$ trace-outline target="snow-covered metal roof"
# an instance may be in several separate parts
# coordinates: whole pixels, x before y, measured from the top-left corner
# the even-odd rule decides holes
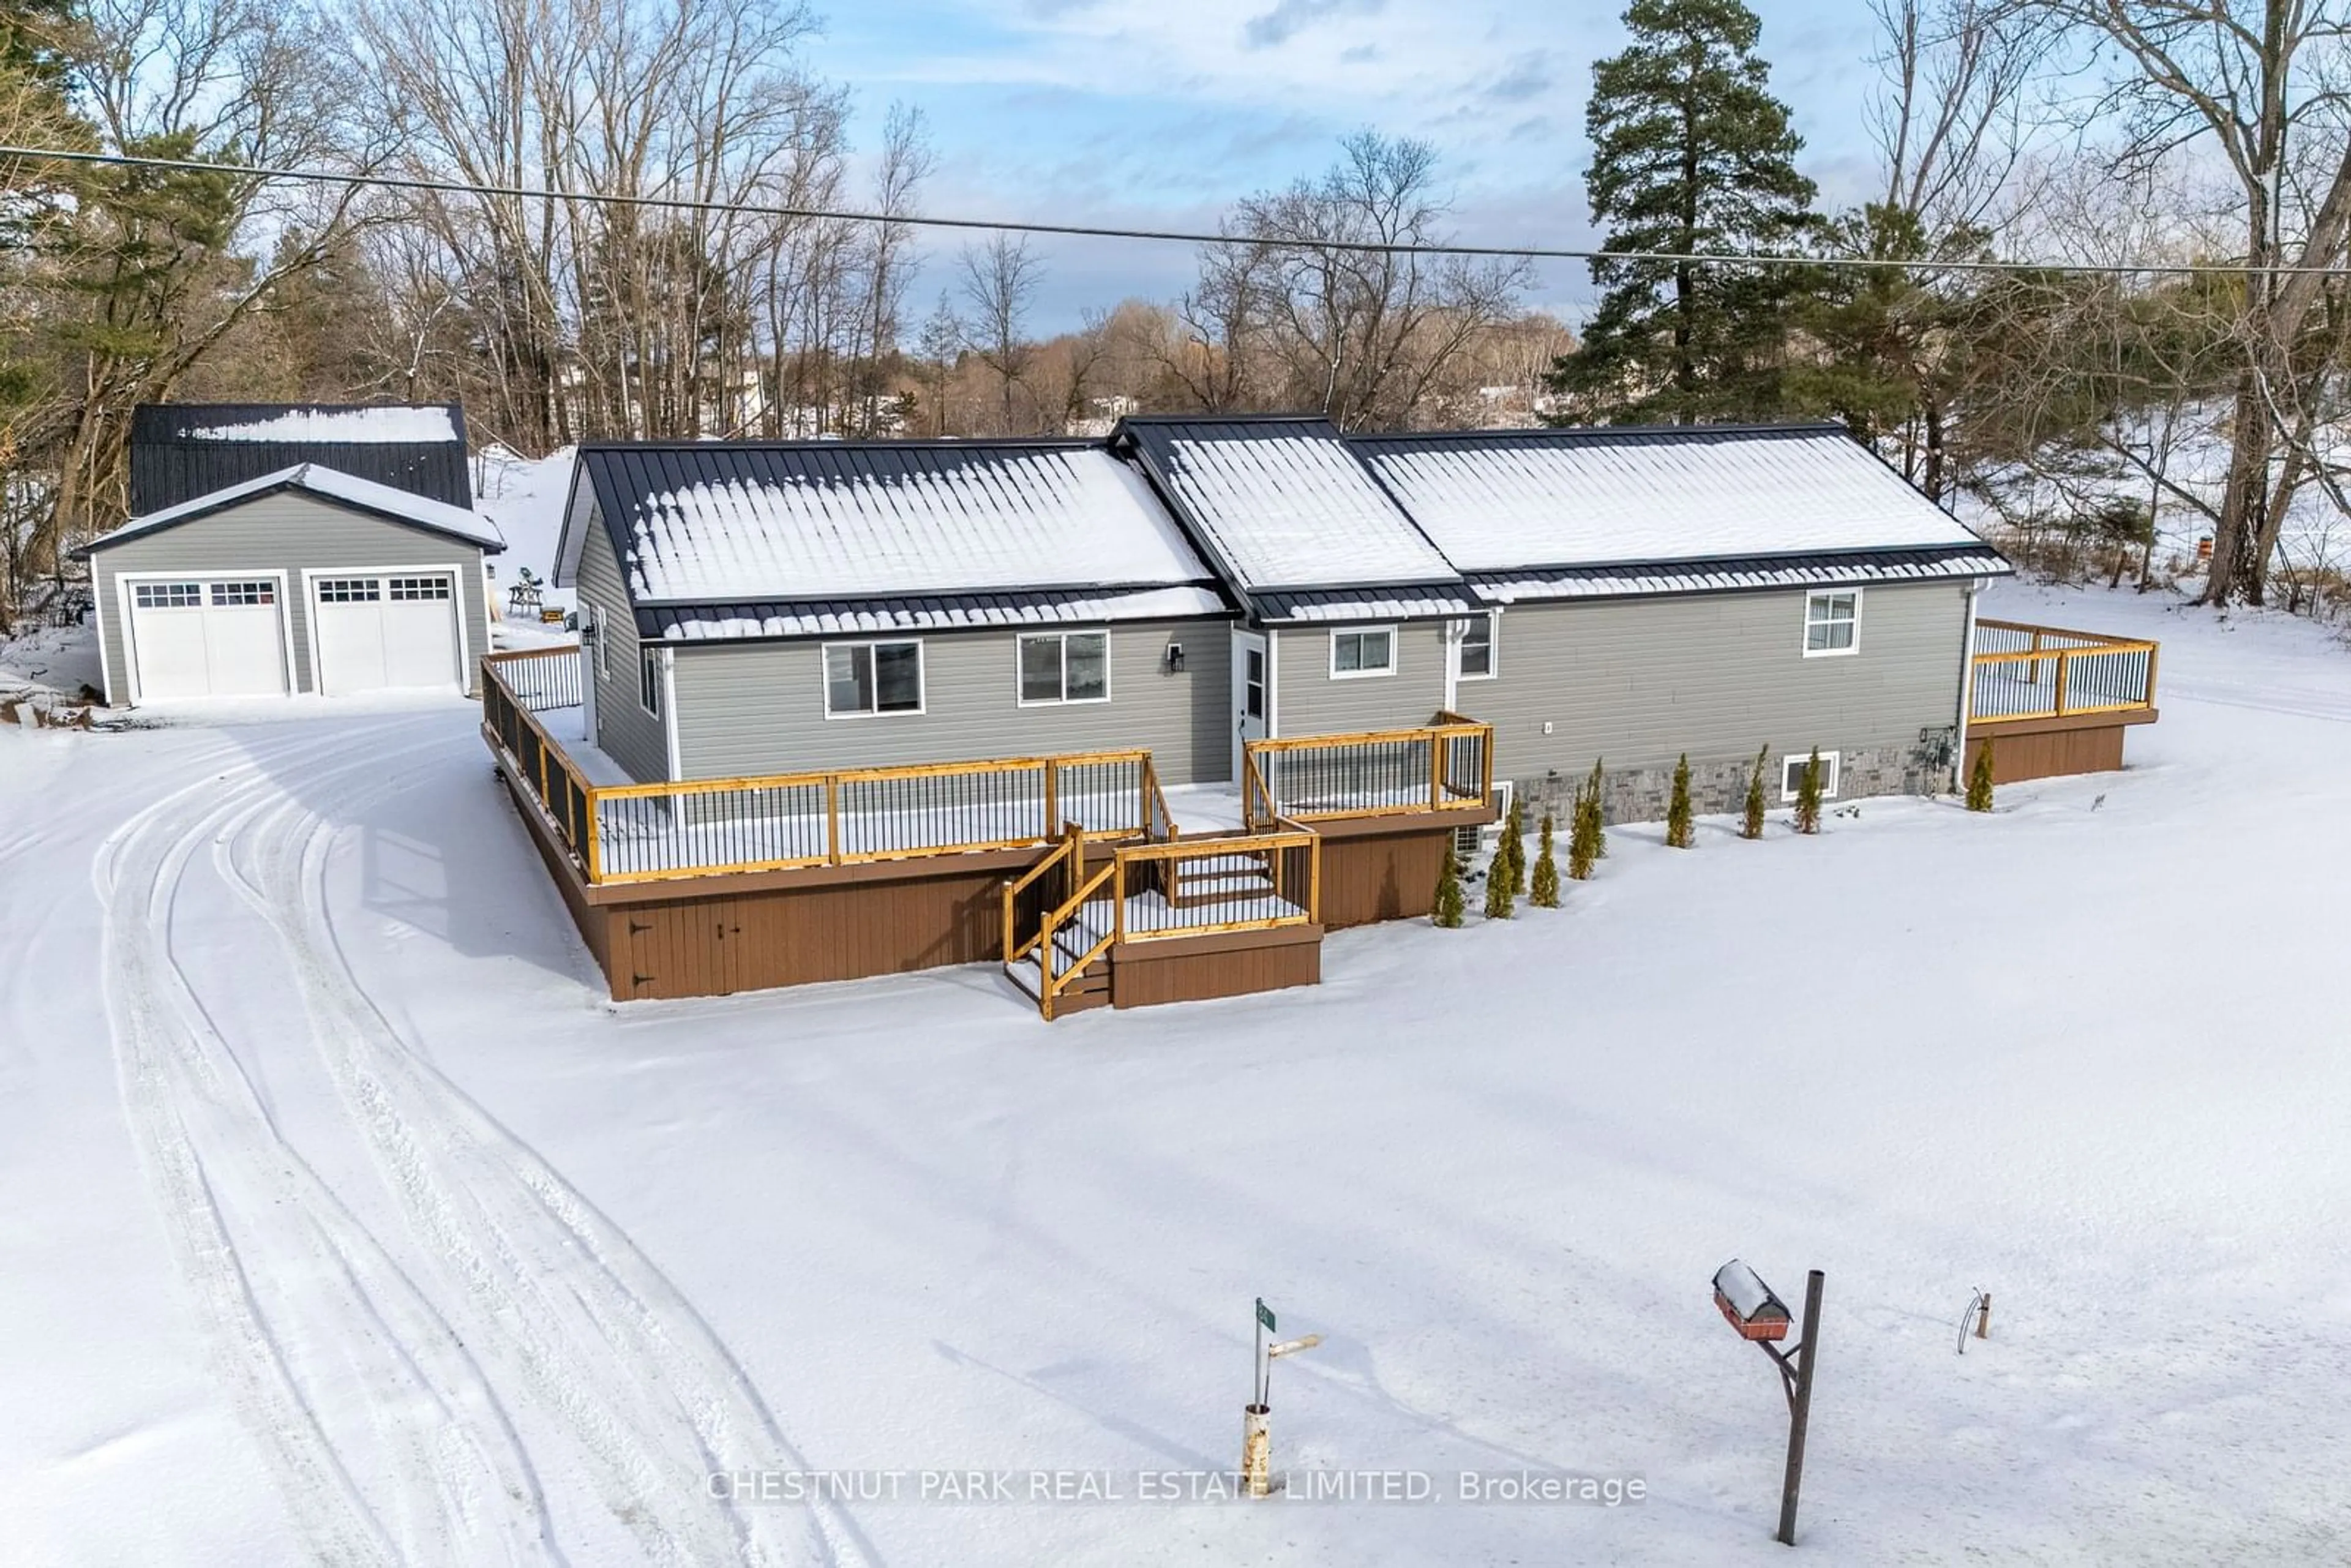
[[[455,506],[470,508],[474,501],[463,413],[459,404],[381,405],[256,403],[148,403],[133,410],[130,455],[131,509],[140,517],[257,477],[310,462]]]
[[[1985,578],[2011,575],[2013,568],[1990,546],[1973,544],[1923,549],[1786,556],[1645,566],[1560,568],[1471,575],[1470,583],[1480,599],[1499,605],[1553,600],[1626,597]]]
[[[1375,588],[1269,592],[1253,597],[1253,606],[1261,621],[1326,624],[1454,619],[1481,614],[1486,607],[1466,590],[1439,585],[1384,590]]]
[[[580,455],[580,474],[621,558],[635,603],[732,604],[1063,587],[1124,588],[1198,584],[1213,576],[1139,475],[1097,443],[900,442],[586,446]],[[559,584],[576,570],[583,497],[576,493]]]
[[[1238,588],[1254,595],[1268,590],[1354,587],[1374,584],[1458,583],[1458,573],[1367,470],[1335,427],[1321,417],[1143,418],[1123,421],[1113,442],[1136,453]]]
[[[97,550],[164,529],[270,493],[298,489],[402,523],[470,542],[494,553],[505,549],[505,542],[493,523],[477,513],[311,462],[256,476],[139,517],[84,547],[84,551]]]
[[[1081,590],[780,603],[656,605],[637,609],[635,617],[642,638],[679,643],[794,638],[1014,626],[1081,624],[1228,616],[1231,609],[1214,587],[1199,586],[1142,589],[1127,591]]]
[[[1813,425],[1761,427],[1586,428],[1357,437],[1352,442],[1439,550],[1465,573],[1501,572],[1536,567],[1642,563],[1977,544],[1976,537],[1838,426]]]

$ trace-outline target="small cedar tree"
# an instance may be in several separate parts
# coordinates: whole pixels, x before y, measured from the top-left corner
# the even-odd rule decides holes
[[[1671,795],[1667,810],[1666,841],[1668,846],[1682,849],[1694,848],[1694,824],[1690,789],[1690,772],[1687,753],[1681,755],[1673,776]]]
[[[1568,876],[1576,880],[1588,880],[1593,874],[1595,855],[1592,829],[1593,811],[1588,784],[1578,788],[1571,810]]]
[[[1544,908],[1557,908],[1561,905],[1560,875],[1554,851],[1554,825],[1552,816],[1547,811],[1541,822],[1539,855],[1531,873],[1531,904]]]
[[[1465,901],[1458,857],[1447,848],[1437,886],[1431,919],[1435,926],[1458,929],[1464,923]]]
[[[1980,742],[1977,758],[1970,770],[1965,802],[1968,810],[1979,812],[1991,812],[1994,806],[1994,767],[1993,742],[1988,737]]]
[[[1594,860],[1607,858],[1607,850],[1604,822],[1604,779],[1603,759],[1596,758],[1587,782],[1589,826]]]
[[[1816,834],[1820,828],[1823,784],[1823,765],[1816,746],[1813,750],[1800,775],[1794,814],[1794,824],[1797,831],[1803,834]]]
[[[1515,894],[1506,867],[1498,862],[1489,865],[1486,881],[1485,916],[1490,920],[1509,920],[1514,914]]]
[[[1508,867],[1512,894],[1516,896],[1526,892],[1528,869],[1524,848],[1524,821],[1521,805],[1515,796],[1506,818],[1504,847],[1508,854]]]
[[[1763,782],[1770,747],[1767,743],[1759,752],[1753,766],[1744,801],[1740,837],[1749,840],[1760,840],[1763,833],[1766,804]]]

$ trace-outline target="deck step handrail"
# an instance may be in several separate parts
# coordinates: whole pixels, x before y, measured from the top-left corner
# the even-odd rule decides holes
[[[1147,748],[1134,748],[655,783],[597,784],[535,717],[507,675],[517,661],[486,654],[482,662],[486,734],[559,827],[586,881],[603,884],[830,866],[1046,845],[1060,837],[1064,821],[1075,821],[1085,839],[1113,841],[1146,836],[1158,817],[1173,831]]]
[[[1485,809],[1491,797],[1494,755],[1492,725],[1440,713],[1440,721],[1415,727],[1250,740],[1244,743],[1243,812],[1245,825],[1257,829],[1282,818],[1301,821]]]
[[[1307,925],[1320,923],[1321,835],[1301,822],[1285,822],[1271,831],[1197,836],[1172,843],[1121,844],[1113,850],[1113,864],[1118,875],[1116,936],[1121,944]],[[1183,905],[1183,867],[1188,862],[1212,863],[1215,873],[1201,880],[1214,883],[1201,905]],[[1264,867],[1259,881],[1252,886],[1239,873],[1250,863]]]
[[[1970,653],[1969,721],[1970,727],[2038,720],[2150,710],[2154,707],[2159,644],[2151,641],[1991,619],[1977,620],[1977,645]],[[1987,632],[2004,646],[1984,647]]]

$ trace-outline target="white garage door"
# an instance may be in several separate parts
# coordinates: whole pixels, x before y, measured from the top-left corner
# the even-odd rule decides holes
[[[193,579],[188,580],[141,582],[131,584],[131,638],[141,699],[150,701],[204,696],[283,695],[287,689],[277,583],[272,580]]]
[[[335,695],[394,688],[450,686],[458,683],[458,636],[454,578],[446,573],[327,576],[315,580],[313,612],[323,692]]]

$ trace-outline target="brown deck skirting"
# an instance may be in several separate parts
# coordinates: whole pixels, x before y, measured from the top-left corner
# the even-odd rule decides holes
[[[1961,773],[1962,782],[1970,776],[1983,742],[1992,741],[1994,784],[2007,784],[2045,778],[2121,769],[2125,765],[2125,739],[2129,727],[2157,722],[2158,710],[2151,708],[2008,721],[1970,727]]]
[[[1121,1009],[1249,994],[1261,991],[1319,984],[1322,926],[1311,925],[1121,944],[1112,948],[1110,971],[1112,1005]]]

